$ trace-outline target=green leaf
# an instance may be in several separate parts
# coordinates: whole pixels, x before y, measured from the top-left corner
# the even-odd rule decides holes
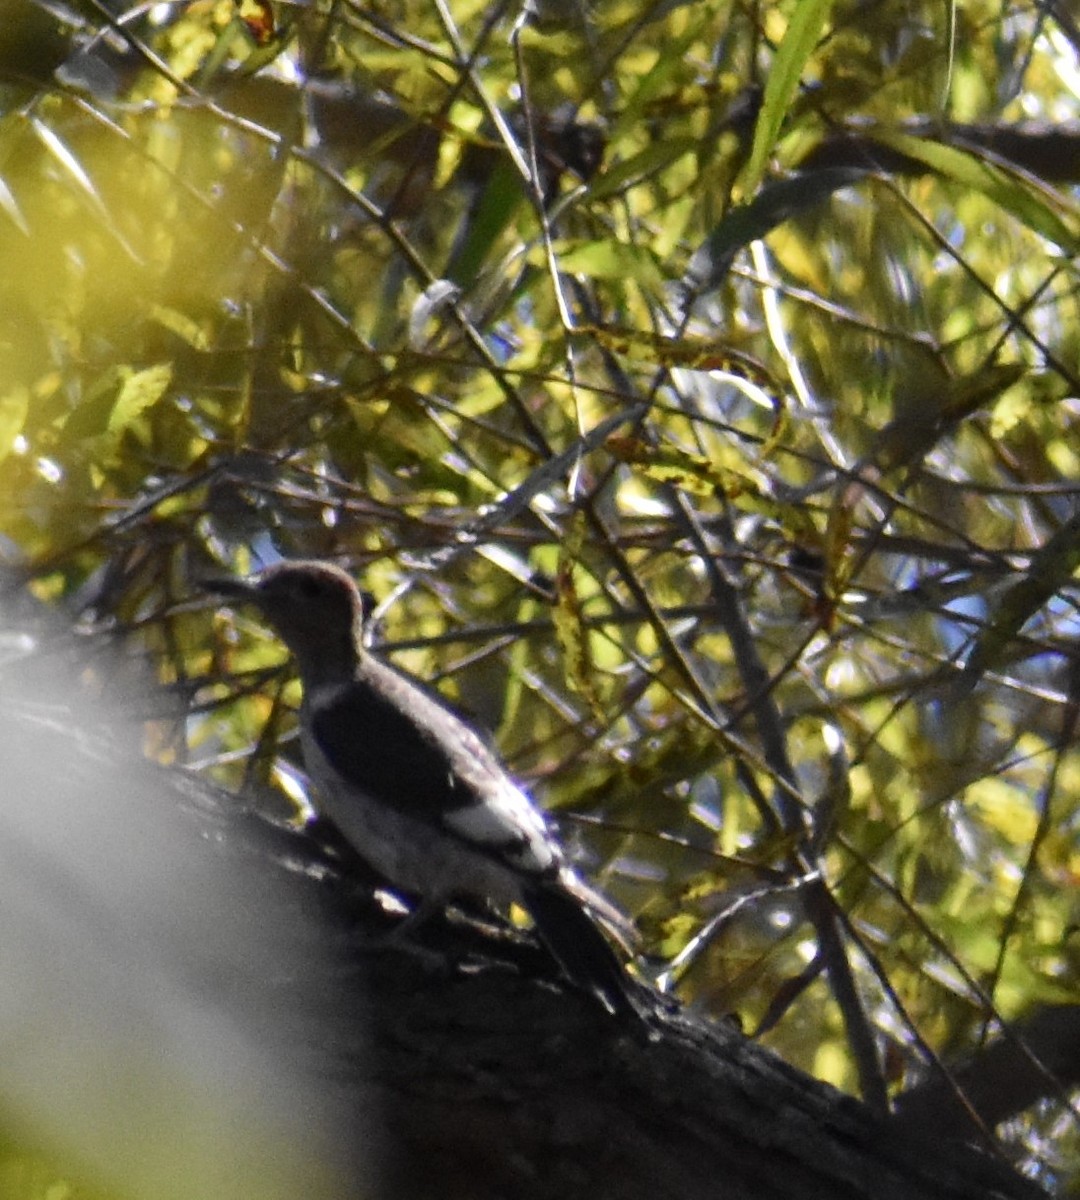
[[[770,68],[761,107],[755,128],[750,156],[741,178],[741,189],[744,196],[753,194],[760,184],[767,159],[776,142],[779,131],[786,117],[807,60],[815,48],[832,7],[833,0],[799,0]]]
[[[577,331],[616,353],[671,367],[702,371],[721,371],[745,378],[778,392],[781,386],[762,361],[720,338],[705,338],[686,335],[677,337],[665,335],[651,330],[609,326],[580,326]]]
[[[1073,228],[1038,194],[1033,185],[1013,176],[966,150],[898,132],[881,130],[874,133],[874,140],[924,164],[942,176],[980,193],[1007,211],[1026,227],[1055,243],[1068,253],[1075,253],[1080,246],[1080,221]],[[1075,219],[1076,213],[1071,204],[1066,211]]]
[[[597,279],[634,279],[647,288],[658,290],[662,287],[661,270],[649,249],[609,239],[572,244],[566,247],[556,245],[555,252],[560,270]]]
[[[607,439],[606,447],[617,461],[633,466],[638,473],[659,483],[680,489],[689,494],[705,497],[720,496],[743,511],[752,512],[773,520],[777,526],[793,532],[795,536],[817,540],[817,530],[804,504],[777,499],[771,494],[764,479],[748,467],[738,453],[731,453],[728,462],[719,461],[718,456],[709,457],[692,453],[678,446],[649,444],[638,437],[613,435]]]
[[[576,514],[567,527],[560,551],[556,576],[556,603],[552,611],[555,636],[562,655],[568,685],[585,699],[597,720],[604,721],[604,709],[596,687],[596,671],[589,634],[585,626],[582,601],[577,586],[578,561],[585,547],[586,526],[582,514]]]
[[[473,283],[501,234],[508,227],[515,212],[524,200],[524,192],[521,179],[508,158],[500,158],[491,173],[475,211],[468,215],[464,235],[444,273],[446,278],[466,288]]]
[[[689,137],[672,137],[651,144],[639,152],[603,170],[588,186],[589,198],[596,200],[618,193],[660,172],[685,155],[695,152],[699,145],[699,140]]]

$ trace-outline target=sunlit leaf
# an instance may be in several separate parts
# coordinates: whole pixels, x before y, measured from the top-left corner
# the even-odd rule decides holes
[[[162,326],[178,336],[188,345],[197,350],[204,351],[210,349],[210,341],[204,326],[178,309],[157,305],[152,310],[153,317]]]
[[[266,46],[274,37],[276,32],[273,10],[268,0],[241,0],[239,14],[253,40],[260,46]]]
[[[698,21],[689,23],[681,36],[657,55],[656,62],[641,78],[634,81],[634,86],[621,105],[617,120],[611,131],[612,138],[617,139],[627,132],[636,129],[649,106],[660,99],[668,88],[676,85],[676,81],[683,64],[683,56],[701,36],[701,25],[702,16]]]
[[[30,403],[30,390],[23,386],[17,386],[0,394],[0,462],[13,452],[16,439],[24,430]]]
[[[556,246],[556,256],[560,269],[572,274],[577,273],[599,279],[633,279],[649,289],[660,289],[662,282],[662,275],[658,265],[649,250],[608,239],[568,246]]]
[[[172,364],[162,363],[135,372],[129,368],[122,368],[120,389],[109,415],[107,430],[114,436],[120,434],[157,403],[168,388],[172,379]]]
[[[792,531],[794,536],[799,534],[817,537],[816,527],[802,505],[776,500],[759,477],[746,468],[742,470],[675,447],[650,445],[640,438],[612,434],[607,440],[607,448],[619,461],[630,464],[650,479],[701,496],[722,496],[740,509],[773,518]]]

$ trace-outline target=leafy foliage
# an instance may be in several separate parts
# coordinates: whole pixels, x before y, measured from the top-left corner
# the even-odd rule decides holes
[[[211,0],[117,12],[98,0],[65,10],[8,2],[0,42],[0,257],[0,524],[42,593],[128,635],[186,700],[224,697],[223,680],[242,686],[243,702],[196,706],[152,731],[153,752],[241,778],[236,754],[288,721],[266,671],[281,655],[254,627],[191,600],[201,576],[279,555],[330,556],[359,571],[377,599],[377,641],[492,727],[509,762],[562,817],[612,894],[637,916],[664,979],[710,1012],[736,1012],[794,1062],[873,1097],[907,1083],[929,1056],[973,1046],[997,1020],[1076,995],[1077,760],[1078,334],[1076,281],[1078,142],[1050,176],[994,149],[998,129],[1040,129],[1071,112],[1080,47],[1070,22],[1038,6],[856,4],[535,6],[398,2],[372,10],[350,0],[301,7]],[[36,56],[5,48],[47,30]]]

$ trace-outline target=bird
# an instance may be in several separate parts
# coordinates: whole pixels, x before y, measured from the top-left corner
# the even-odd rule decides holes
[[[279,636],[296,662],[302,690],[299,725],[305,765],[315,787],[315,808],[335,824],[356,852],[394,887],[421,899],[421,910],[467,898],[525,909],[543,942],[570,981],[591,995],[612,1015],[634,1014],[637,988],[608,938],[614,938],[628,955],[637,938],[630,919],[574,869],[539,809],[510,775],[489,745],[463,720],[417,682],[370,653],[363,644],[364,607],[361,593],[351,576],[335,564],[313,560],[283,560],[251,576],[206,580],[205,589],[227,599],[252,605]]]

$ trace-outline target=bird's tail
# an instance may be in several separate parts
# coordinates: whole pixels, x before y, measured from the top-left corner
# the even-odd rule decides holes
[[[595,995],[606,1008],[615,1015],[632,1014],[638,1011],[634,1003],[635,986],[606,937],[582,905],[581,901],[559,881],[551,880],[531,885],[523,900],[535,923],[539,935],[571,981]]]
[[[641,938],[637,929],[627,916],[620,910],[602,893],[588,883],[571,868],[564,864],[559,874],[559,882],[604,928],[619,945],[627,957],[632,957],[640,947]]]

